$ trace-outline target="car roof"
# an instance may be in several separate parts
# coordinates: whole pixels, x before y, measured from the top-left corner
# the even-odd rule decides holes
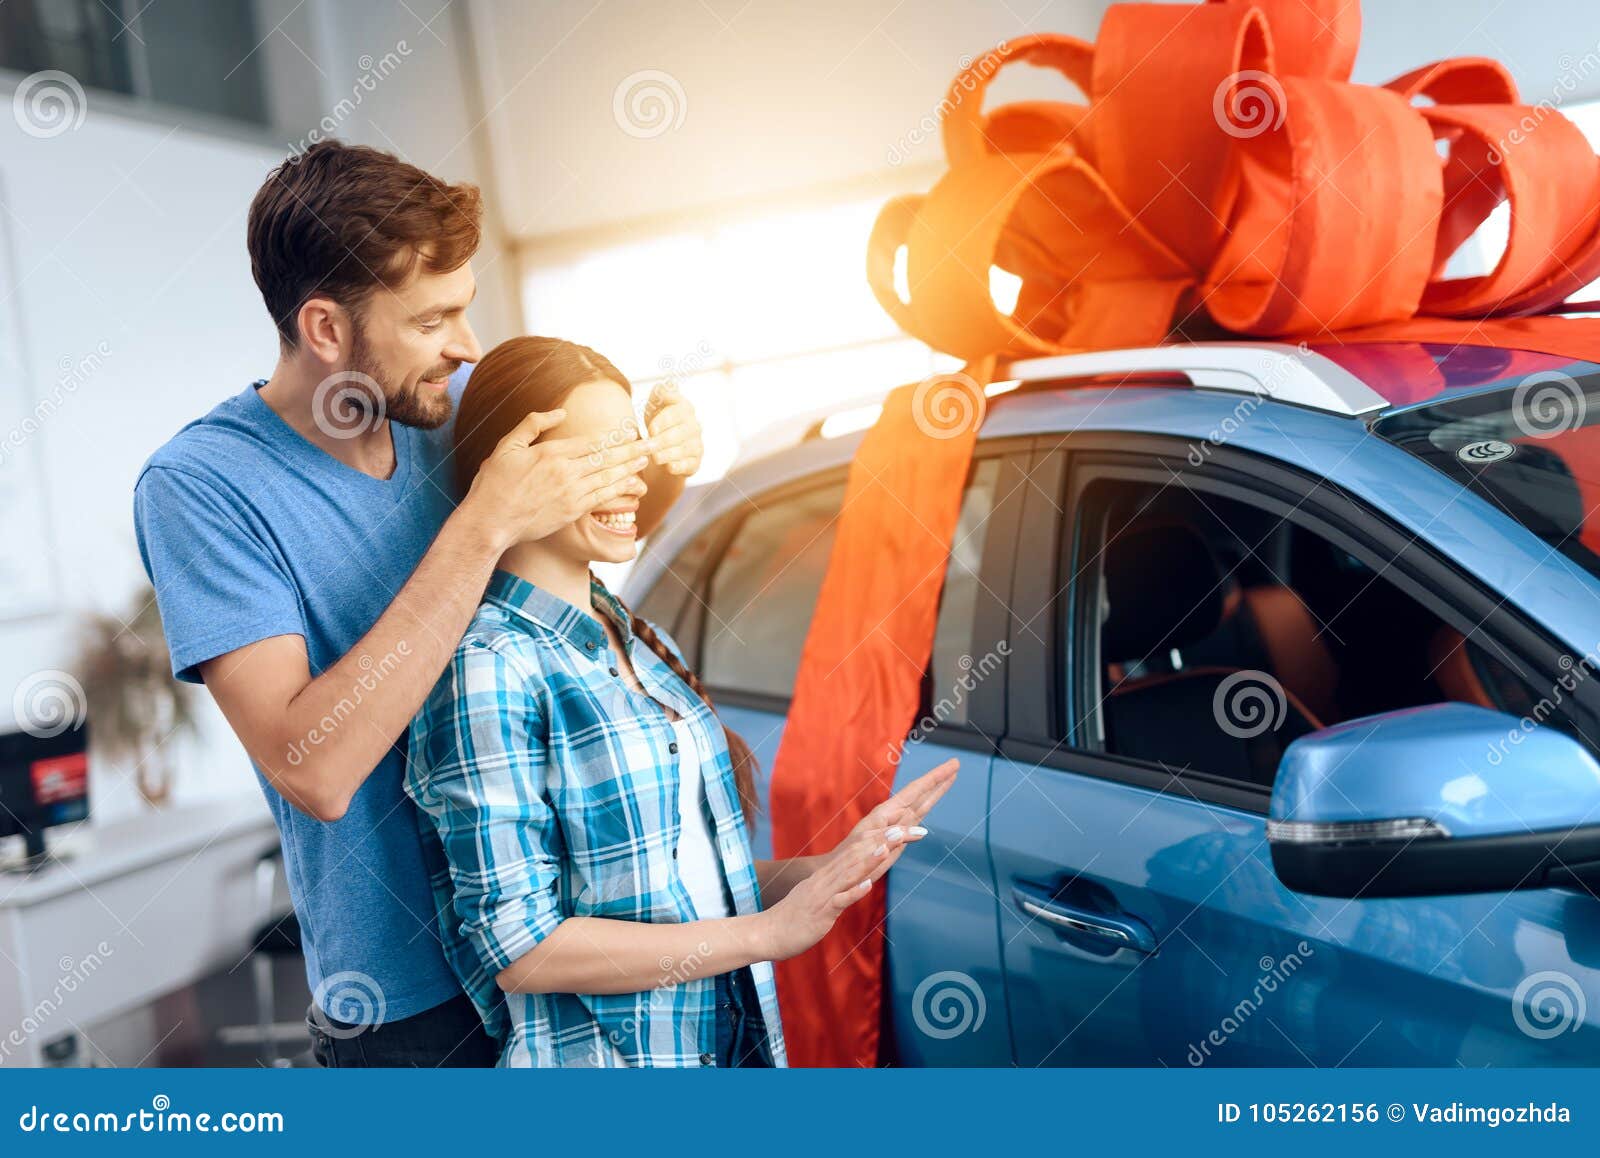
[[[1021,405],[1024,398],[1049,397],[1048,414],[1035,405],[1026,406],[1037,434],[1069,430],[1107,405],[1105,390],[1113,381],[1118,391],[1144,390],[1156,386],[1232,396],[1226,409],[1236,409],[1241,396],[1270,401],[1274,410],[1293,408],[1346,419],[1375,418],[1461,394],[1509,388],[1532,375],[1597,373],[1600,364],[1518,349],[1417,342],[1385,342],[1288,344],[1263,342],[1194,343],[1017,361],[1002,369],[1001,392],[1019,383],[1025,389],[991,398],[980,440],[1018,433],[999,417]],[[787,463],[806,474],[849,459],[878,402],[866,397],[853,404],[805,413],[756,434],[729,475],[770,486]],[[832,439],[826,435],[828,417],[855,410],[864,414],[847,436]]]
[[[1599,364],[1517,348],[1392,341],[1359,343],[1312,343],[1308,348],[1354,374],[1386,400],[1385,414],[1424,405],[1449,396],[1513,386],[1530,376],[1555,374],[1580,375],[1600,370]]]
[[[1258,396],[1240,389],[1198,388],[1157,374],[1154,384],[1108,385],[1103,381],[1036,382],[990,399],[979,442],[1024,436],[1061,440],[1076,432],[1154,434],[1187,441],[1192,453],[1222,445],[1274,459],[1313,476],[1328,478],[1447,554],[1496,591],[1518,591],[1518,601],[1558,637],[1571,641],[1594,629],[1595,581],[1520,525],[1478,498],[1464,499],[1460,484],[1369,431],[1369,420],[1451,394],[1506,388],[1527,375],[1550,371],[1584,373],[1600,371],[1600,366],[1525,351],[1436,346],[1418,343],[1371,343],[1360,346],[1317,346],[1315,351],[1378,395],[1381,404],[1352,415]],[[767,491],[820,474],[843,473],[867,432],[858,429],[834,438],[812,433],[797,444],[736,465],[722,480],[689,489],[639,561],[637,579],[642,586],[705,525]]]

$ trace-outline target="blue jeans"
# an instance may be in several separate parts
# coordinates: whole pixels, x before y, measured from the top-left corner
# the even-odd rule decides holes
[[[772,1063],[764,1020],[750,970],[746,967],[715,976],[715,993],[717,1036],[715,1057],[717,1067],[770,1068]]]

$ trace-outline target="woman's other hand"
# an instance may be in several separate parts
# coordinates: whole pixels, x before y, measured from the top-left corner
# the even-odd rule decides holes
[[[798,954],[822,939],[845,908],[868,895],[873,882],[882,878],[908,845],[928,835],[921,822],[953,783],[959,766],[954,758],[912,782],[868,813],[833,851],[823,856],[814,871],[761,916],[768,922],[771,958],[777,961]]]
[[[762,955],[771,960],[782,960],[797,955],[820,941],[833,926],[840,913],[869,894],[876,864],[888,856],[881,838],[873,850],[860,843],[830,858],[805,879],[793,887],[782,901],[753,918],[760,923]]]
[[[921,824],[932,808],[954,782],[959,766],[958,759],[950,759],[913,781],[869,812],[827,858],[837,857],[848,849],[859,847],[870,851],[880,845],[886,846],[886,855],[874,865],[872,880],[884,875],[908,845],[925,837],[929,831]]]

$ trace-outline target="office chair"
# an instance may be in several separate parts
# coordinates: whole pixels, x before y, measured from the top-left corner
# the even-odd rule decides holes
[[[279,1048],[282,1043],[295,1043],[309,1049],[306,1026],[301,1021],[282,1023],[275,1021],[274,967],[277,959],[302,956],[301,926],[293,910],[278,915],[274,910],[277,883],[282,865],[282,849],[275,848],[260,858],[255,869],[255,901],[263,920],[253,934],[250,958],[256,1009],[256,1023],[251,1025],[221,1027],[217,1032],[218,1040],[225,1045],[260,1045],[264,1063],[277,1069],[292,1065],[291,1059],[280,1057]]]

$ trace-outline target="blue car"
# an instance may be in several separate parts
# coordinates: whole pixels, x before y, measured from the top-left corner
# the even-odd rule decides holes
[[[1600,366],[1525,351],[1400,343],[1330,346],[1202,343],[1015,362],[989,398],[948,567],[922,706],[898,769],[900,783],[956,754],[962,775],[888,878],[888,1051],[899,1065],[1460,1066],[1600,1064],[1600,517]],[[860,433],[826,438],[824,422],[690,495],[641,556],[625,589],[632,606],[674,632],[726,717],[771,769]]]

